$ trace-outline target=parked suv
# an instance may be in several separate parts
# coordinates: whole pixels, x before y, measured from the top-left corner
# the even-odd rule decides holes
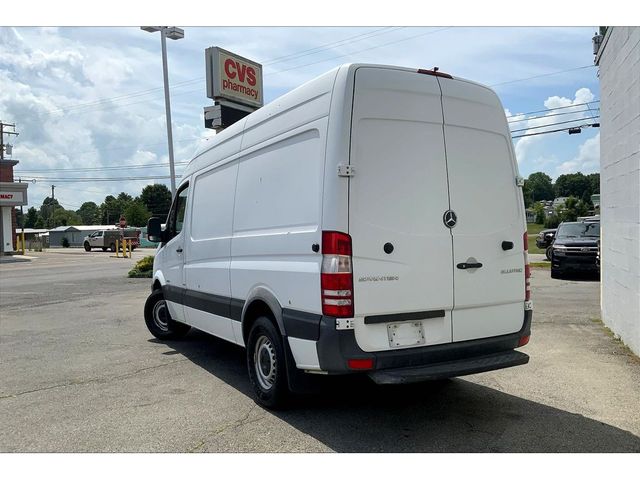
[[[599,272],[599,266],[596,260],[598,253],[598,242],[600,235],[600,222],[565,222],[559,225],[552,248],[551,259],[551,278],[561,278],[567,271],[594,272]]]

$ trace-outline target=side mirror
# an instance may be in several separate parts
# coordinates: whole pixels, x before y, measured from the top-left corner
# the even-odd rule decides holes
[[[147,236],[149,241],[154,242],[163,242],[164,233],[162,230],[160,218],[153,217],[148,220],[147,229]]]

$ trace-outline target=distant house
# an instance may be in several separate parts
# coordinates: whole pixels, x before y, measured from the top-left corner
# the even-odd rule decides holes
[[[533,223],[535,222],[535,218],[536,216],[534,211],[530,209],[528,209],[525,211],[526,215],[526,219],[527,223]]]
[[[558,197],[554,199],[552,203],[552,206],[554,209],[565,204],[568,198],[569,197]]]
[[[84,237],[98,230],[110,230],[117,229],[117,227],[113,225],[78,225],[76,226],[62,226],[49,230],[49,244],[50,248],[54,248],[61,247],[63,239],[66,237],[71,247],[79,247],[83,246]]]

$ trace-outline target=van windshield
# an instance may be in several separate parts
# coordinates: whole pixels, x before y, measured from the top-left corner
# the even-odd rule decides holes
[[[596,237],[594,238],[599,238],[600,234],[600,223],[568,223],[566,224],[562,224],[558,229],[556,237],[559,238]]]

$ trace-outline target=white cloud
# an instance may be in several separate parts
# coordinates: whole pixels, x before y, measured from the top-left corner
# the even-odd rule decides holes
[[[579,148],[578,154],[571,160],[561,163],[555,170],[555,178],[560,175],[570,173],[581,172],[584,174],[599,172],[600,168],[600,133],[598,132],[595,136],[586,140]]]
[[[576,121],[575,125],[579,125],[578,121],[596,115],[585,104],[593,101],[595,97],[589,88],[581,88],[576,91],[573,100],[565,97],[553,96],[547,98],[543,103],[549,111],[545,113],[537,113],[530,115],[519,114],[510,118],[510,127],[512,131],[518,130],[514,135],[524,135],[565,128],[574,125],[573,121]],[[516,156],[520,164],[533,162],[530,153],[533,146],[544,142],[548,140],[549,135],[539,135],[525,136],[516,140],[515,145]],[[562,110],[550,110],[560,108]],[[561,122],[573,122],[571,123],[559,123]]]

